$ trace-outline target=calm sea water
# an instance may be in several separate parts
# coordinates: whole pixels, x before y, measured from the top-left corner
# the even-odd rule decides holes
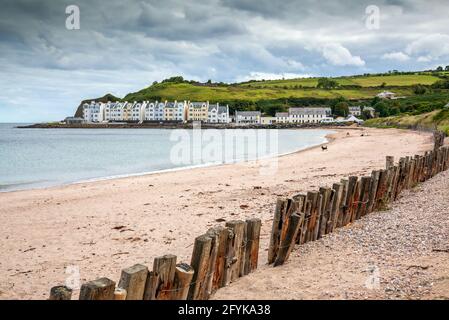
[[[132,175],[193,166],[210,165],[211,160],[202,156],[201,150],[210,152],[211,147],[221,151],[222,157],[218,157],[214,164],[241,161],[292,152],[325,142],[325,135],[331,132],[327,130],[279,130],[275,133],[269,130],[254,130],[250,132],[243,130],[202,130],[203,139],[214,141],[212,145],[194,143],[192,130],[185,130],[181,132],[165,129],[17,129],[14,124],[0,124],[0,192],[60,185],[83,181]],[[266,144],[275,147],[257,148],[237,148],[230,146],[225,138],[210,140],[211,136],[218,138],[225,135],[235,135],[237,140],[246,135],[245,146]],[[184,151],[184,161],[180,161],[176,155]],[[185,153],[186,149],[189,153],[187,158]]]

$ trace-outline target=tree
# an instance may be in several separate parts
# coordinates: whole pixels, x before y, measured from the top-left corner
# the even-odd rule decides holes
[[[445,67],[445,71],[449,71],[449,65]]]
[[[380,114],[378,115],[381,117],[387,117],[389,114],[387,105],[383,102],[382,101],[377,103],[376,103],[374,107],[376,112]]]
[[[413,92],[418,95],[420,95],[425,94],[427,90],[425,86],[421,85],[415,85],[413,88]]]
[[[318,78],[317,88],[330,89],[338,87],[338,82],[332,79],[326,78],[320,78],[319,80]]]
[[[441,66],[440,66],[436,68],[436,71],[443,71],[443,67]]]
[[[365,108],[362,112],[362,118],[366,120],[369,119],[373,118],[373,116],[371,112],[372,111],[370,111],[366,109]]]
[[[349,112],[349,106],[347,102],[341,101],[343,102],[338,102],[334,107],[333,114],[336,116],[340,116],[344,117],[348,116]]]

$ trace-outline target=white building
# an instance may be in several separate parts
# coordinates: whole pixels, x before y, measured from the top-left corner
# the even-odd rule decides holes
[[[361,116],[362,112],[361,107],[359,106],[349,106],[349,115],[360,116]]]
[[[83,117],[84,121],[89,123],[96,122],[100,122],[104,121],[104,113],[105,105],[104,103],[92,101],[90,104],[88,103],[83,104]]]
[[[228,105],[224,106],[220,106],[219,103],[215,103],[217,104],[209,104],[208,108],[207,121],[209,123],[228,123],[230,122],[229,111],[229,107]]]
[[[275,115],[276,119],[276,123],[289,123],[290,121],[289,113],[287,112],[277,112]]]
[[[261,122],[261,112],[259,111],[236,111],[235,114],[235,120],[237,124],[260,124]]]
[[[135,102],[132,107],[131,110],[131,114],[128,116],[130,121],[137,122],[142,122],[144,119],[144,112],[146,104],[146,101],[142,101],[144,102]]]
[[[147,103],[144,109],[144,117],[143,117],[145,121],[163,121],[164,119],[164,114],[165,102],[160,102],[157,101],[153,102],[147,102]]]
[[[385,99],[394,99],[395,97],[395,93],[387,91],[384,91],[382,92],[378,94],[377,93],[377,97]]]
[[[299,108],[289,108],[289,119],[291,123],[297,123],[301,124],[310,123],[320,123],[323,119],[330,118],[331,112],[331,108],[325,107],[301,107]]]

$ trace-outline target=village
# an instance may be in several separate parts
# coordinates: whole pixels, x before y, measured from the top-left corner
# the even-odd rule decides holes
[[[335,117],[330,106],[304,106],[290,107],[287,112],[276,112],[274,116],[265,115],[260,111],[243,111],[237,110],[231,116],[229,105],[220,105],[220,103],[200,102],[192,102],[184,100],[171,102],[165,101],[119,102],[101,102],[93,101],[82,104],[83,117],[68,117],[64,120],[64,124],[73,125],[83,124],[132,123],[138,124],[149,123],[184,123],[199,122],[207,124],[230,124],[234,123],[238,125],[261,125],[286,124],[299,125],[306,124],[363,123],[362,114],[369,114],[371,119],[376,116],[375,109],[370,106],[350,106],[346,117]]]

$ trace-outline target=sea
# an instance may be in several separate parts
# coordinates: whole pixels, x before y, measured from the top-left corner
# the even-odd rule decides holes
[[[326,135],[331,134],[332,130],[310,129],[138,129],[21,129],[16,127],[23,124],[0,124],[0,192],[8,192],[29,189],[42,188],[84,182],[177,170],[186,170],[190,168],[270,158],[294,152],[327,142]]]

